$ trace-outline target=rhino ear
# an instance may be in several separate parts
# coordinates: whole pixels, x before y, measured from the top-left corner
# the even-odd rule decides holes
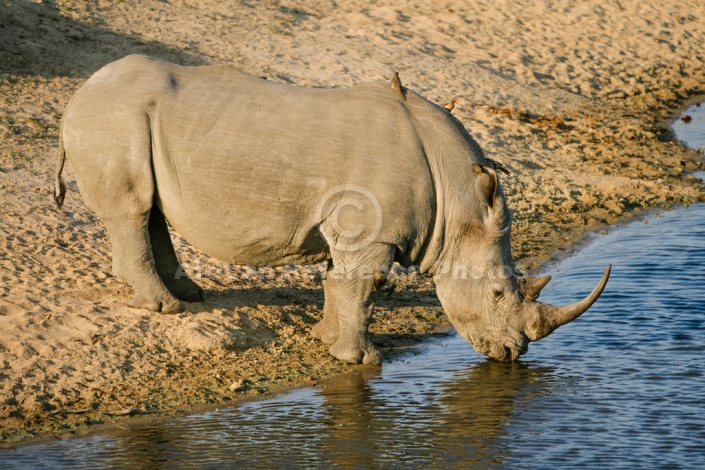
[[[477,175],[475,183],[475,188],[477,195],[483,203],[492,209],[493,207],[498,185],[496,172],[492,169],[478,164],[473,164],[473,170]]]

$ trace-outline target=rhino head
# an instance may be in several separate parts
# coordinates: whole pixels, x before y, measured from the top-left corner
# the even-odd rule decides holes
[[[608,266],[600,282],[586,298],[572,305],[559,307],[537,302],[540,291],[551,280],[550,276],[539,278],[518,276],[511,253],[510,242],[511,225],[509,212],[495,171],[489,166],[475,164],[473,168],[475,175],[475,197],[471,200],[480,202],[476,207],[464,208],[465,214],[456,214],[455,223],[447,224],[445,239],[445,248],[433,275],[439,297],[446,313],[460,335],[469,341],[478,352],[500,361],[514,361],[528,350],[528,342],[541,340],[559,327],[575,319],[588,309],[600,296],[608,281],[610,270]]]

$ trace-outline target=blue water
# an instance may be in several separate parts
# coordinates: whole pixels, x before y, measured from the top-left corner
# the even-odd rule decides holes
[[[673,128],[674,132],[680,141],[684,142],[688,146],[695,149],[701,149],[705,150],[705,103],[698,103],[692,105],[678,115],[678,119],[673,124]],[[686,115],[690,118],[683,119]]]
[[[705,204],[670,211],[594,236],[592,242],[578,253],[546,268],[554,278],[540,299],[555,304],[568,304],[585,295],[597,283],[606,264],[613,264],[612,276],[602,297],[585,315],[532,346],[517,364],[487,361],[457,336],[423,345],[413,354],[377,368],[356,367],[353,373],[323,387],[302,389],[271,399],[106,434],[58,440],[0,451],[0,468],[210,467],[251,468],[544,468],[575,466],[605,468],[705,468]]]

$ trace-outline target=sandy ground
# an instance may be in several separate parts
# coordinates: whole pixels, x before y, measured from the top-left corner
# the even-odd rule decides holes
[[[50,196],[60,116],[73,91],[102,65],[134,51],[185,64],[228,63],[267,79],[300,85],[341,87],[390,77],[397,70],[406,86],[439,103],[458,98],[455,112],[487,152],[513,172],[503,182],[514,216],[513,250],[524,268],[533,268],[589,231],[655,206],[688,203],[704,198],[703,187],[687,173],[701,167],[702,155],[685,149],[672,139],[666,119],[682,105],[705,92],[705,3],[698,0],[475,1],[393,2],[278,1],[144,0],[138,2],[1,0],[0,9],[0,440],[13,440],[49,432],[71,432],[125,415],[172,411],[206,403],[225,403],[292,385],[310,383],[348,367],[329,357],[324,346],[308,337],[309,328],[322,316],[321,267],[264,269],[226,266],[198,252],[176,237],[179,256],[207,291],[208,301],[178,315],[160,315],[124,307],[132,290],[110,272],[110,248],[103,225],[84,205],[68,168],[69,191],[64,210],[57,210]],[[446,321],[428,277],[403,275],[397,278],[398,291],[381,305],[373,328],[378,343],[398,349],[421,340]]]

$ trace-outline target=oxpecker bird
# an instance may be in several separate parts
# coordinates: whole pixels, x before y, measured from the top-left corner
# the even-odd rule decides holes
[[[505,168],[502,164],[497,161],[490,159],[486,159],[493,164],[495,170],[496,170],[506,175],[510,175],[511,173],[510,171]]]
[[[454,109],[455,105],[455,103],[457,100],[458,99],[454,98],[447,103],[443,106],[446,110],[450,112]]]

